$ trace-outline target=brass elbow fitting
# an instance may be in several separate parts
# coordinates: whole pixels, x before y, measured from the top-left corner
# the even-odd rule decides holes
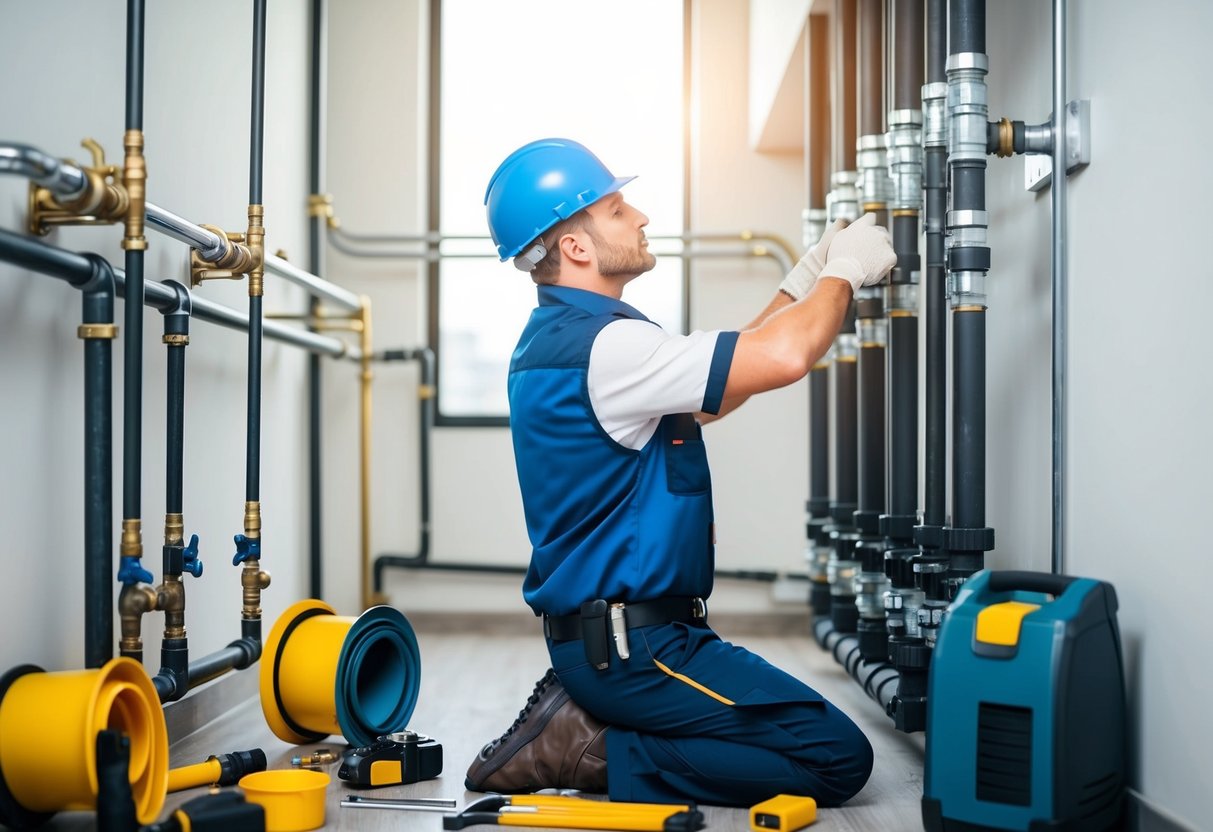
[[[180,575],[166,575],[163,582],[156,590],[156,607],[165,613],[165,621],[164,638],[186,638],[185,621],[186,595],[184,583]]]
[[[116,180],[120,172],[117,166],[106,164],[104,150],[94,139],[86,138],[81,144],[90,151],[93,158],[93,166],[80,166],[85,179],[85,188],[71,200],[63,200],[46,187],[30,182],[28,208],[28,228],[31,234],[44,236],[56,225],[110,224],[129,216],[131,211],[128,188]],[[140,224],[142,220],[143,205],[140,201]],[[139,192],[142,201],[142,188]]]
[[[195,286],[208,279],[238,279],[253,268],[254,257],[248,246],[244,244],[245,236],[240,233],[229,233],[217,227],[204,224],[200,226],[216,235],[220,242],[221,253],[213,259],[207,260],[195,249],[191,249],[190,256],[191,284]]]

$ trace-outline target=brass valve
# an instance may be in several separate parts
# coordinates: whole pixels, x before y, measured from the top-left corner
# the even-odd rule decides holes
[[[297,767],[317,767],[334,763],[337,761],[337,757],[331,750],[323,748],[317,748],[309,755],[294,756],[291,760],[291,765]]]
[[[28,228],[30,233],[41,236],[48,234],[53,227],[63,225],[107,225],[126,219],[129,205],[128,191],[122,181],[122,167],[106,163],[104,150],[93,138],[85,138],[81,145],[90,151],[93,161],[93,166],[81,166],[87,183],[82,192],[72,200],[64,202],[49,189],[31,182],[29,190],[28,213]]]

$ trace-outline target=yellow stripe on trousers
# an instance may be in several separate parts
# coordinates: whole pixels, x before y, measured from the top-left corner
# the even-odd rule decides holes
[[[715,692],[683,674],[675,672],[662,663],[654,659],[654,664],[662,671],[668,675],[683,682],[699,691],[724,704],[731,706],[735,705],[734,701],[727,698]]]

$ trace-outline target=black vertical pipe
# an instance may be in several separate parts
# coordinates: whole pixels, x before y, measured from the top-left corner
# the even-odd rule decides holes
[[[322,379],[319,355],[308,354],[308,443],[309,479],[309,598],[323,598],[322,539],[322,451],[321,438],[322,416],[321,405]],[[326,8],[324,0],[312,0],[311,15],[310,142],[309,186],[312,197],[319,197],[323,188],[323,136],[326,41]],[[309,220],[309,266],[312,274],[323,277],[324,263],[323,239],[325,218],[313,210]],[[311,298],[309,305],[310,313],[315,317],[321,306],[319,299]]]
[[[85,667],[99,668],[113,657],[113,601],[111,583],[113,573],[112,470],[113,435],[112,412],[112,339],[107,337],[84,338],[84,420],[85,482],[84,505],[85,582]],[[86,325],[112,326],[114,319],[114,275],[109,263],[98,255],[88,255],[93,267],[93,278],[82,286],[82,322]]]
[[[246,464],[246,502],[259,502],[262,365],[262,296],[249,295],[249,310]],[[266,0],[254,0],[250,137],[249,206],[262,204],[262,174],[264,107],[264,81]]]
[[[183,344],[168,344],[167,354],[166,461],[166,514],[179,514],[183,513],[183,458],[184,450],[185,348]],[[165,317],[165,335],[185,334],[173,331],[180,327],[181,316],[170,315]]]
[[[954,425],[953,446],[953,527],[963,529],[979,529],[985,527],[985,478],[984,474],[986,397],[985,362],[985,311],[958,311],[953,316]]]
[[[141,517],[142,351],[144,287],[144,251],[140,248],[126,248],[124,258],[126,281],[124,317],[125,334],[124,351],[123,513],[124,519],[137,519]],[[142,120],[144,33],[144,0],[128,0],[126,72],[126,129],[142,131]]]
[[[924,75],[924,14],[923,0],[894,0],[893,19],[892,102],[892,110],[921,110],[921,87]]]
[[[888,514],[910,519],[911,523],[917,511],[917,454],[918,360],[918,321],[914,315],[901,315],[890,318],[889,378],[890,410],[890,453]]]
[[[924,153],[925,227],[927,264],[925,301],[926,333],[926,400],[924,526],[941,528],[946,520],[946,447],[947,303],[944,230],[947,196],[946,146],[926,146]],[[945,83],[947,50],[946,35],[945,0],[927,0],[927,84]]]
[[[879,516],[884,512],[886,495],[885,459],[886,349],[881,343],[860,344],[858,359],[858,468],[859,474],[856,525],[863,533],[873,535],[878,533]]]
[[[884,55],[883,22],[884,0],[858,0],[856,61],[859,92],[857,102],[858,117],[857,136],[884,134],[885,113],[884,90]]]
[[[250,153],[249,205],[260,205],[262,201],[262,173],[264,118],[265,42],[266,4],[265,0],[254,0],[252,60]]]
[[[834,173],[856,170],[856,54],[856,0],[839,0],[835,9],[833,48],[833,82],[831,90],[831,102],[833,135],[831,143],[832,167]]]
[[[949,54],[986,53],[986,25],[984,0],[973,0],[969,2],[953,2],[949,4],[948,19]]]
[[[858,497],[857,359],[853,356],[837,356],[833,364],[835,404],[834,435],[835,445],[834,487],[831,502],[831,515],[839,526],[851,528]],[[840,334],[854,333],[854,314],[852,305]]]
[[[821,363],[809,373],[810,407],[810,493],[808,509],[810,514],[816,518],[829,512],[829,364]]]

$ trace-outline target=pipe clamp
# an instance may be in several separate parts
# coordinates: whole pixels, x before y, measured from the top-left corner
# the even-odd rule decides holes
[[[116,339],[118,334],[118,327],[113,324],[80,324],[77,329],[77,336],[81,339]]]

